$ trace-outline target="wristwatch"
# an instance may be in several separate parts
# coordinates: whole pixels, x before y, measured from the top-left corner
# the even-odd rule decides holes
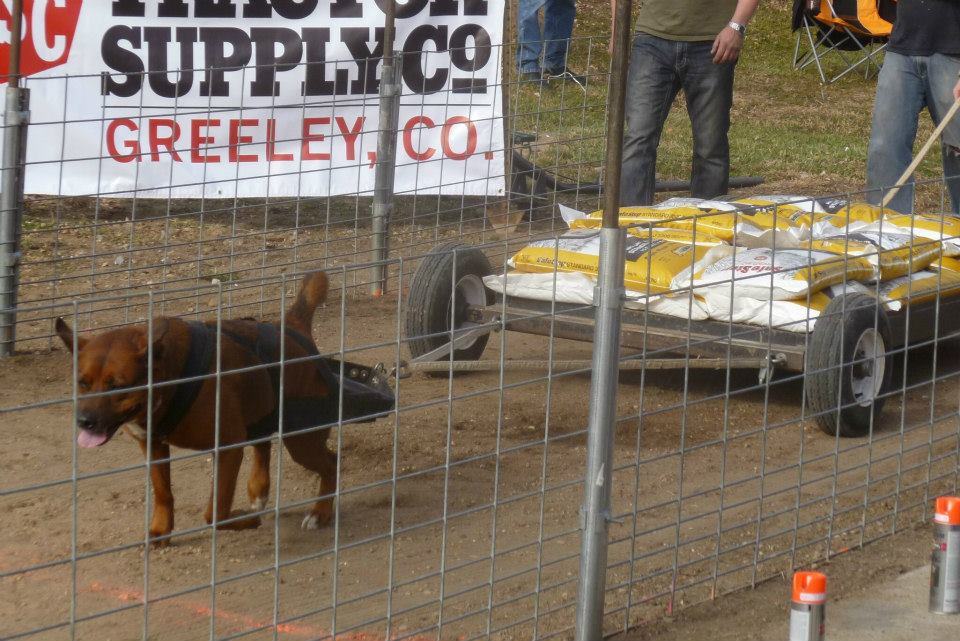
[[[745,37],[747,29],[745,25],[738,23],[734,21],[730,21],[727,26],[728,26],[738,32],[741,36]]]

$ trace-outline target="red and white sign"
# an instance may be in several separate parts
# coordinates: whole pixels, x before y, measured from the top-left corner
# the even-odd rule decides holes
[[[376,163],[380,66],[383,44],[384,0],[24,0],[21,59],[24,85],[31,90],[31,125],[28,140],[27,193],[73,195],[97,194],[118,197],[195,197],[320,196],[372,192]],[[408,0],[398,7],[396,48],[400,53],[402,90],[397,150],[396,193],[502,194],[504,158],[500,84],[503,3],[492,0]],[[10,0],[0,0],[0,71],[4,82],[9,66]]]

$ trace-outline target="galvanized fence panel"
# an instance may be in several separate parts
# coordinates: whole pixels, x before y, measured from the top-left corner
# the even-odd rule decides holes
[[[581,521],[596,307],[590,302],[558,303],[556,275],[545,300],[498,296],[477,284],[480,276],[511,273],[510,257],[531,240],[548,240],[558,252],[564,225],[554,216],[557,204],[597,210],[605,134],[606,71],[591,74],[587,87],[508,85],[508,195],[472,198],[398,192],[393,204],[387,259],[372,262],[371,192],[331,198],[180,200],[98,190],[84,197],[30,197],[25,204],[17,354],[0,369],[0,420],[10,437],[0,478],[0,502],[8,525],[0,536],[0,633],[4,638],[237,639],[544,639],[573,637],[581,571]],[[806,361],[814,337],[767,323],[699,319],[689,290],[672,292],[686,309],[672,316],[634,301],[624,305],[616,387],[611,455],[602,471],[611,498],[602,621],[605,632],[622,630],[876,540],[927,519],[932,496],[957,489],[960,458],[953,287],[938,283],[929,299],[891,313],[906,341],[818,369]],[[353,374],[351,363],[382,364],[397,405],[368,423],[349,420],[344,387],[329,399],[336,419],[300,433],[247,438],[236,434],[237,411],[252,400],[235,391],[236,378],[274,372],[281,396],[319,356],[289,357],[290,337],[280,332],[281,362],[236,366],[237,342],[228,332],[213,331],[212,366],[201,374],[214,400],[207,441],[173,449],[149,439],[145,454],[162,468],[154,474],[130,439],[121,436],[97,450],[79,447],[75,418],[84,404],[142,391],[144,407],[157,409],[183,374],[153,368],[171,354],[151,339],[164,332],[159,316],[210,320],[218,330],[247,315],[284,323],[304,272],[325,271],[331,288],[312,325],[318,352],[341,378]],[[880,355],[895,375],[883,393],[887,407],[859,438],[827,436],[814,423],[832,410],[809,400],[806,377],[873,367]],[[115,380],[90,390],[86,363],[63,348],[53,329],[60,316],[79,332],[72,345],[100,332],[140,327],[148,338],[141,381]],[[271,469],[265,502],[255,457],[242,462],[234,506],[242,511],[205,523],[207,491],[235,471],[237,449],[252,446]],[[166,460],[171,468],[175,515],[171,534],[151,535],[157,512],[151,497]],[[339,484],[318,490],[313,458],[326,435]],[[72,78],[29,80],[34,97],[44,82],[60,83],[65,118],[29,127],[90,126],[69,119]],[[332,519],[317,530],[300,528],[311,505],[332,498]],[[456,353],[435,354],[433,372],[421,372],[415,358],[453,341]],[[370,297],[372,266],[389,276],[382,296]],[[574,44],[595,52],[607,40],[583,37]],[[232,531],[253,515],[261,520],[257,529]],[[879,305],[861,330],[881,327]],[[556,135],[570,119],[578,123],[574,137]],[[840,327],[857,310],[840,307]],[[295,450],[301,439],[310,440],[310,454]],[[98,163],[101,153],[67,162]],[[469,374],[460,359],[480,361]],[[734,301],[739,279],[726,281]],[[921,187],[943,193],[940,180]],[[223,511],[221,494],[208,508]],[[280,414],[296,410],[284,399]],[[276,105],[296,112],[306,105]]]

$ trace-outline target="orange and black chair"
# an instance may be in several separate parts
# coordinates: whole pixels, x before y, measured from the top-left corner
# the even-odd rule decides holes
[[[834,82],[855,70],[863,68],[866,77],[879,71],[882,51],[886,48],[896,14],[896,0],[795,0],[793,14],[793,29],[798,32],[794,55],[794,68],[801,69],[814,65],[825,85]],[[828,57],[840,61],[840,70],[831,77],[826,70]]]

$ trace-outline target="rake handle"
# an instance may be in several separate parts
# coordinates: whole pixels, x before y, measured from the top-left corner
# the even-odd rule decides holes
[[[893,187],[887,192],[880,204],[880,208],[885,208],[905,184],[929,151],[935,141],[960,109],[960,99],[957,99],[910,164]]]

